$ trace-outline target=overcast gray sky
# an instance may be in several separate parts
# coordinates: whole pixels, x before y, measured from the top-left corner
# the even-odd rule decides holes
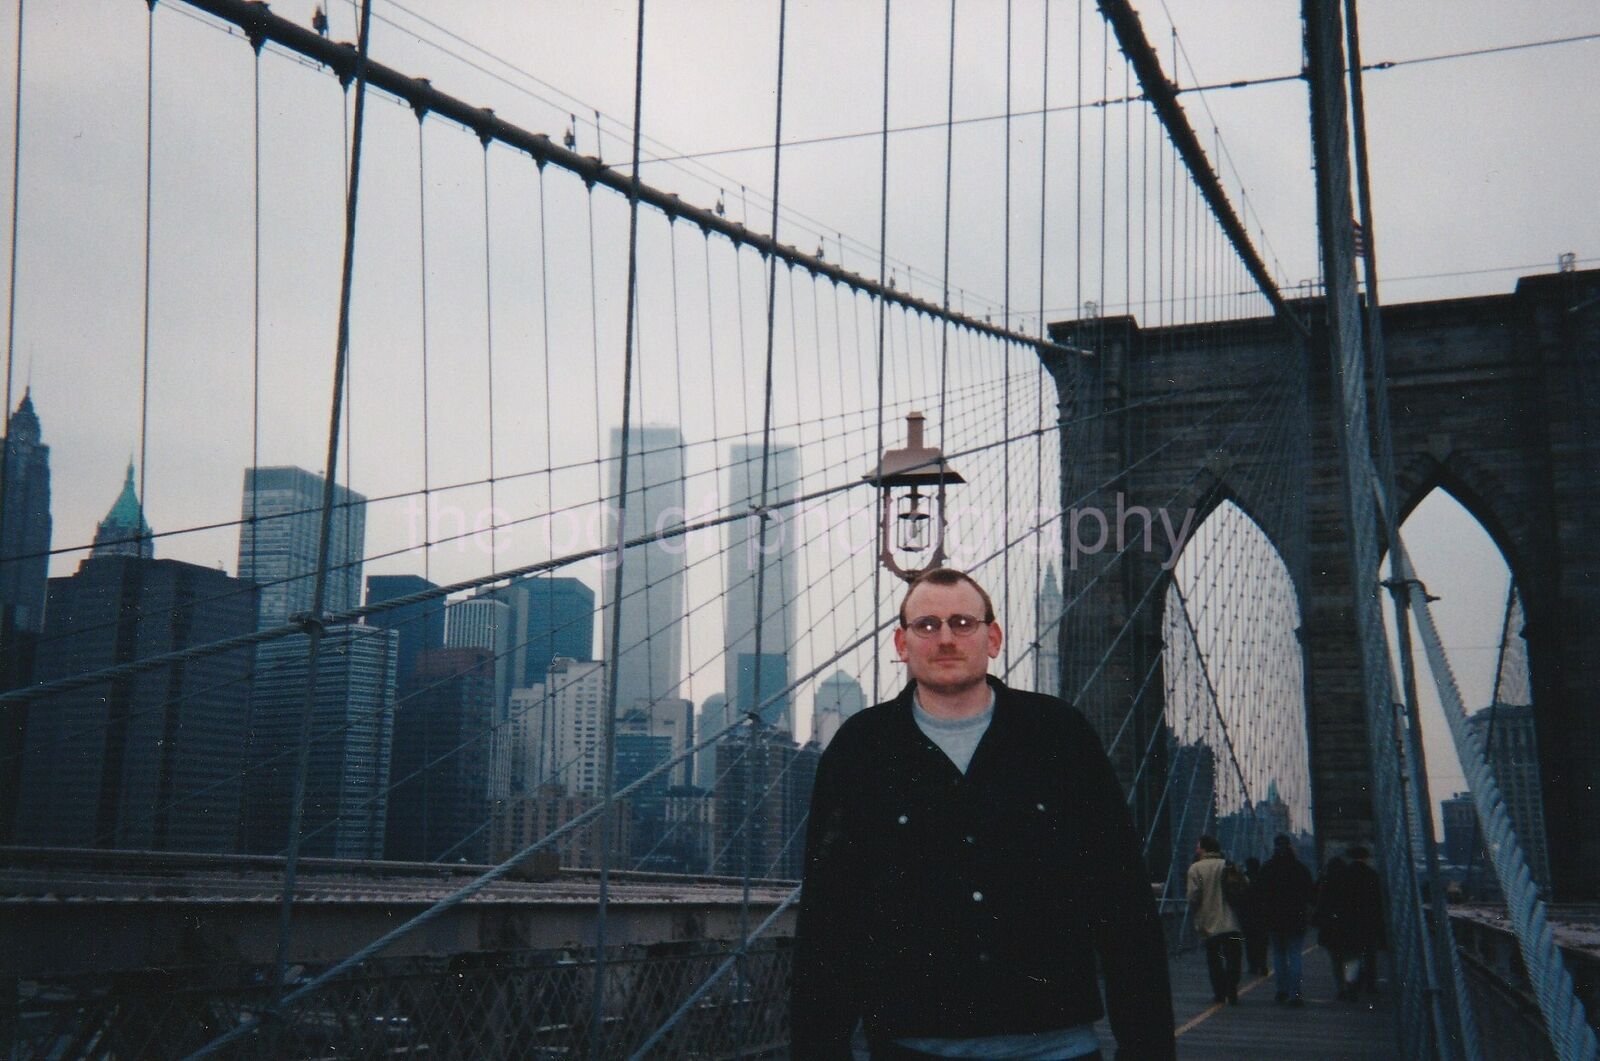
[[[262,462],[321,467],[337,290],[344,107],[334,79],[269,49],[261,61],[262,302],[260,439],[251,440],[252,54],[245,44],[175,2],[156,5],[147,514],[158,531],[237,518],[240,474],[255,446]],[[1600,171],[1600,99],[1592,90],[1600,40],[1415,64],[1408,60],[1600,31],[1593,4],[1371,3],[1362,11],[1364,59],[1402,64],[1367,76],[1377,233],[1389,303],[1507,291],[1521,272],[1549,270],[1563,251],[1600,261],[1594,174]],[[17,390],[30,381],[52,452],[56,546],[89,542],[139,444],[143,256],[145,4],[134,0],[56,0],[27,8],[15,345]],[[495,308],[497,446],[501,470],[593,457],[597,426],[616,423],[617,359],[545,382],[509,352],[542,329],[536,288],[550,301],[553,357],[619,350],[625,211],[615,196],[594,197],[600,325],[587,325],[587,200],[576,181],[545,177],[550,277],[537,270],[537,180],[526,160],[498,147],[488,153]],[[620,164],[631,118],[635,10],[630,3],[375,2],[374,57],[556,138],[576,113],[579,151],[600,152]],[[647,165],[645,179],[767,228],[778,5],[683,0],[651,4],[646,32],[644,131],[650,156],[757,149]],[[353,485],[372,495],[419,484],[418,122],[393,101],[375,98],[369,113],[353,332]],[[433,434],[428,470],[433,484],[485,474],[483,151],[469,132],[425,122]],[[1289,287],[1317,273],[1304,84],[1292,81],[1183,97],[1281,283]],[[1123,107],[1053,114],[1042,306],[1048,320],[1077,317],[1081,301],[1127,302],[1115,246],[1101,269],[1100,202],[1113,232],[1142,207],[1121,197]],[[783,121],[786,141],[872,132],[880,125],[882,8],[842,0],[790,4]],[[877,137],[864,135],[785,149],[780,239],[873,272],[879,215]],[[1301,65],[1297,4],[1173,0],[1137,6],[1166,56],[1175,24],[1182,44],[1177,80],[1185,85],[1293,74]],[[997,316],[1003,300],[1004,125],[978,120],[955,131],[950,273],[959,306]],[[1475,647],[1490,641],[1505,591],[1493,546],[1447,509],[1425,504],[1408,526],[1420,570],[1473,571],[1440,605],[1447,637],[1461,642],[1468,703],[1484,703],[1494,657]],[[887,245],[900,285],[936,299],[942,258],[944,131],[936,128],[892,138]],[[948,6],[904,0],[893,7],[890,124],[938,123],[945,117]],[[1123,64],[1102,62],[1103,23],[1088,1],[1050,5],[1050,104],[1090,100],[1123,92]],[[997,116],[1007,108],[1004,5],[968,0],[956,25],[955,116]],[[1013,314],[1030,330],[1040,308],[1039,118],[1013,122]],[[1012,109],[1034,112],[1042,99],[1043,5],[1014,3]],[[674,420],[673,390],[699,397],[730,384],[686,360],[644,383],[647,416]],[[592,489],[592,469],[503,489],[496,503],[512,511]],[[158,554],[235,568],[236,529],[163,540]],[[406,509],[401,504],[369,514],[369,554],[406,545]],[[752,327],[760,322],[760,272],[728,266],[705,286],[724,299],[739,280]],[[440,582],[483,572],[483,552],[436,550],[429,571]],[[331,0],[332,37],[354,39],[355,4]],[[497,563],[527,562],[550,544],[523,537]],[[723,415],[760,419],[750,381]],[[279,0],[273,12],[309,24],[313,0]],[[640,294],[647,308],[667,306],[657,271]],[[1099,186],[1101,122],[1107,123],[1109,194]],[[371,565],[369,571],[418,570],[414,554]],[[482,490],[454,497],[469,516],[488,505]],[[643,237],[659,265],[668,238],[660,226]],[[16,40],[0,32],[0,65],[10,71]],[[796,395],[786,413],[796,422],[816,414]],[[561,412],[547,447],[543,408]],[[79,556],[61,555],[51,573],[69,573]]]

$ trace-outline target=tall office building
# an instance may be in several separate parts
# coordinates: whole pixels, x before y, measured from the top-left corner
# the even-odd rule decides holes
[[[695,727],[694,706],[691,700],[677,698],[666,698],[653,702],[636,699],[631,710],[647,718],[649,734],[664,737],[669,741],[670,755],[677,756],[685,753],[695,742]],[[682,787],[693,783],[694,757],[687,757],[675,765],[668,773],[666,782],[669,787]]]
[[[47,590],[48,551],[52,540],[49,447],[42,443],[41,425],[28,390],[23,398],[9,418],[4,441],[4,495],[0,502],[0,638],[12,630],[37,633],[42,627]],[[10,647],[7,640],[0,647]]]
[[[398,631],[396,680],[398,686],[406,686],[420,653],[444,647],[445,627],[445,601],[440,597],[369,615],[366,620],[368,625]],[[435,584],[418,575],[370,575],[366,581],[366,604],[370,606],[438,588]]]
[[[311,726],[311,757],[305,792],[301,853],[310,856],[367,859],[382,858],[396,695],[395,672],[399,635],[394,631],[352,624],[328,626],[321,639]],[[253,767],[246,789],[246,832],[249,851],[273,855],[286,847],[297,761],[300,723],[308,682],[308,637],[296,633],[258,646],[251,721],[250,757]]]
[[[510,656],[512,629],[512,609],[506,602],[489,597],[476,596],[449,602],[446,608],[445,647],[450,648],[479,648],[489,653],[493,671],[493,697],[495,722],[503,721],[505,703],[510,691]]]
[[[598,793],[603,783],[602,756],[603,721],[607,704],[605,663],[601,661],[580,661],[558,658],[552,662],[543,685],[517,691],[515,712],[528,742],[529,765],[522,772],[537,787],[557,786],[567,793]]]
[[[276,627],[312,609],[318,555],[324,484],[323,477],[298,467],[282,466],[245,469],[238,562],[239,577],[261,585],[260,628]],[[323,612],[338,613],[354,609],[360,600],[366,498],[335,483],[328,555],[328,567]]]
[[[512,581],[508,586],[483,591],[480,595],[507,602],[511,609],[510,634],[509,681],[512,688],[525,688],[542,682],[552,660],[558,657],[580,660],[592,660],[595,601],[594,591],[578,578],[556,577],[528,577]]]
[[[733,698],[736,711],[746,712],[771,699],[761,710],[763,720],[793,735],[792,696],[786,692],[790,677],[790,657],[797,632],[794,615],[799,572],[800,526],[797,509],[783,507],[769,519],[763,544],[760,521],[755,516],[728,524],[725,612],[725,691]],[[736,512],[759,505],[762,497],[762,446],[736,443],[731,449],[724,509]],[[767,462],[766,500],[769,506],[792,500],[798,494],[800,473],[799,450],[791,445],[772,446]],[[756,636],[758,575],[762,616],[759,651]]]
[[[864,693],[859,683],[841,670],[820,682],[815,698],[812,720],[811,739],[825,749],[842,723],[866,706]]]
[[[804,859],[804,829],[819,753],[814,743],[800,749],[785,733],[770,728],[737,730],[717,746],[717,780],[714,799],[717,874],[797,878]]]
[[[3,479],[0,483],[0,690],[31,684],[37,637],[43,623],[48,581],[48,556],[51,540],[49,447],[42,443],[41,425],[28,390],[9,417],[3,444]],[[0,845],[10,841],[20,778],[20,751],[26,726],[27,704],[0,704]]]
[[[1481,835],[1478,830],[1475,806],[1468,792],[1461,792],[1441,801],[1441,814],[1443,825],[1442,855],[1445,862],[1458,866],[1465,866],[1471,863],[1481,848]]]
[[[731,723],[732,717],[727,696],[721,693],[716,693],[707,697],[699,710],[696,721],[697,742],[719,733]],[[717,745],[713,744],[696,752],[694,759],[694,786],[709,791],[714,789],[717,777],[716,765]]]
[[[490,731],[493,690],[493,658],[485,648],[471,647],[438,649],[419,656],[403,703],[395,713],[391,778],[384,849],[386,859],[405,861],[483,862],[488,847]]]
[[[251,652],[240,649],[173,663],[128,678],[49,696],[32,704],[25,736],[15,835],[22,844],[218,852],[237,849]],[[255,629],[255,587],[216,570],[182,562],[105,554],[86,558],[72,576],[52,579],[36,670],[38,681],[50,681],[243,634]]]
[[[666,795],[663,838],[655,845],[655,854],[640,868],[689,874],[709,874],[713,871],[714,809],[714,794],[697,787],[669,789]]]
[[[734,671],[736,684],[734,702],[741,713],[756,711],[765,723],[793,737],[792,697],[789,691],[789,658],[786,652],[774,652],[757,654],[740,652],[736,655]]]
[[[625,550],[620,601],[613,601],[615,572],[607,569],[602,578],[607,609],[601,617],[605,658],[617,660],[616,701],[620,709],[641,698],[652,701],[676,695],[683,676],[682,657],[686,611],[685,559],[681,541],[661,541]],[[627,455],[628,489],[620,540],[627,541],[683,521],[685,500],[681,433],[675,427],[647,427],[630,430]],[[621,431],[612,429],[609,498],[620,496]],[[612,644],[613,617],[609,609],[621,604],[619,643]],[[618,519],[607,519],[607,546],[617,545]]]
[[[1535,720],[1531,705],[1493,704],[1474,713],[1468,719],[1469,729],[1477,733],[1523,850],[1533,879],[1542,887],[1548,887],[1550,876]]]
[[[508,702],[508,719],[504,728],[503,748],[496,751],[496,770],[503,768],[505,777],[504,791],[491,787],[492,798],[511,798],[528,795],[544,783],[542,749],[554,740],[553,728],[556,712],[547,709],[545,683],[512,689]]]
[[[98,524],[89,557],[124,556],[149,559],[154,555],[152,531],[145,519],[143,507],[136,488],[136,470],[131,460],[128,465],[122,490],[104,519]]]
[[[658,848],[666,842],[666,801],[671,770],[643,780],[648,774],[673,756],[672,737],[653,732],[650,717],[644,709],[636,709],[618,717],[615,738],[615,788],[619,791],[636,782],[641,784],[625,797],[630,808],[633,864],[639,864],[641,868],[666,868],[657,863]]]

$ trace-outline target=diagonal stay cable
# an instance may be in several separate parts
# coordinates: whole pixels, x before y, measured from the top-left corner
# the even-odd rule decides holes
[[[1527,859],[1477,733],[1468,725],[1464,704],[1432,615],[1429,597],[1423,584],[1416,578],[1402,540],[1397,533],[1392,561],[1397,580],[1405,586],[1411,610],[1479,819],[1483,822],[1487,844],[1529,978],[1552,1044],[1561,1061],[1587,1061],[1597,1055],[1597,1042],[1547,920],[1545,904],[1529,871]]]
[[[369,41],[371,0],[364,0],[355,76],[355,95],[349,185],[347,191],[340,298],[316,572],[312,601],[312,615],[322,612],[326,594],[339,443],[349,349],[350,312],[366,96],[366,60]],[[286,858],[273,982],[274,995],[281,995],[287,971],[287,957],[290,944],[301,827],[310,766],[310,738],[318,681],[318,657],[323,627],[319,621],[308,625],[307,681],[299,722],[299,749],[289,821],[289,849]]]

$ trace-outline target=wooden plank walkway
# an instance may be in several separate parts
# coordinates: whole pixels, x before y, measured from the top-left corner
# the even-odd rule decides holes
[[[1336,1000],[1334,981],[1325,950],[1309,947],[1304,955],[1304,1007],[1290,1008],[1275,1002],[1272,979],[1246,975],[1241,987],[1238,1006],[1213,1005],[1203,952],[1199,947],[1173,959],[1171,966],[1179,1061],[1222,1059],[1236,1061],[1375,1061],[1397,1057],[1398,1049],[1391,985],[1385,976],[1380,978],[1380,994],[1374,1003]],[[1114,1057],[1114,1043],[1103,1021],[1100,1030],[1105,1057]]]

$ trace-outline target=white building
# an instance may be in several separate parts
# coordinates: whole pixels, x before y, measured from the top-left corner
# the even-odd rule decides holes
[[[600,792],[603,781],[603,721],[607,703],[604,661],[577,661],[559,657],[552,662],[543,684],[512,691],[507,726],[509,750],[506,756],[510,792],[532,793],[541,786],[555,785],[568,794]]]
[[[495,662],[495,704],[493,718],[497,725],[504,720],[506,703],[510,688],[511,666],[510,652],[513,615],[511,606],[504,601],[486,596],[476,596],[449,602],[446,607],[445,648],[483,648],[493,653]]]

